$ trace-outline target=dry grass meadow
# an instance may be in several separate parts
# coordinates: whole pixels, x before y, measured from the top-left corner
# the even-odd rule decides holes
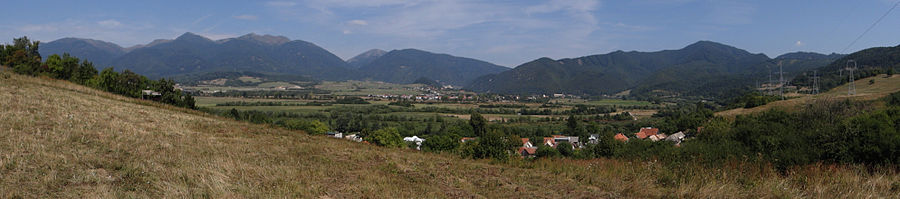
[[[848,85],[846,84],[839,86],[828,91],[817,95],[806,95],[791,99],[786,100],[776,101],[765,105],[747,109],[743,108],[732,109],[716,113],[717,116],[734,117],[732,116],[761,112],[768,109],[777,108],[788,110],[808,104],[818,99],[822,99],[841,100],[845,99],[862,100],[875,100],[886,96],[892,93],[900,91],[900,75],[895,75],[888,77],[885,75],[878,75],[876,76],[857,80],[854,82],[856,86],[856,95],[848,96]],[[870,80],[874,80],[874,84],[869,84]]]
[[[156,103],[126,98],[57,80],[29,77],[0,72],[0,198],[394,198],[661,198],[900,198],[900,175],[885,169],[873,171],[854,166],[812,165],[795,169],[785,175],[772,171],[769,166],[738,163],[709,168],[693,165],[663,165],[659,163],[605,159],[585,160],[548,160],[530,161],[516,160],[506,163],[461,159],[449,154],[434,154],[402,149],[392,149],[315,136],[300,132],[240,122]]]

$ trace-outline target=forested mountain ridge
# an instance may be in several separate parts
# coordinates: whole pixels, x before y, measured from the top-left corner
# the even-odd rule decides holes
[[[589,56],[556,60],[544,58],[523,64],[512,70],[498,74],[481,77],[465,88],[480,92],[531,94],[561,93],[595,95],[608,95],[631,89],[631,95],[640,98],[665,95],[678,95],[701,96],[716,98],[725,98],[732,94],[748,89],[756,82],[775,70],[779,60],[784,61],[785,67],[800,71],[810,67],[823,66],[837,55],[809,56],[802,60],[792,60],[791,57],[799,57],[799,54],[787,54],[780,59],[771,59],[763,54],[756,54],[724,44],[708,41],[700,41],[677,50],[665,50],[653,52],[621,51]]]
[[[422,77],[428,78],[439,82],[443,84],[456,85],[465,85],[480,76],[507,71],[509,68],[474,59],[454,56],[446,54],[438,54],[416,49],[404,49],[402,50],[393,50],[373,61],[369,64],[358,69],[365,77],[374,80],[396,83],[410,83]]]
[[[42,55],[63,54],[68,53],[73,56],[92,61],[96,65],[102,67],[108,67],[114,59],[122,55],[126,54],[128,50],[116,44],[99,40],[78,38],[63,38],[46,43],[42,43],[40,46],[39,51]]]
[[[512,70],[492,76],[486,76],[478,79],[467,88],[478,91],[506,93],[545,93],[554,92],[591,95],[610,94],[641,86],[652,86],[660,84],[667,84],[680,81],[691,81],[708,73],[717,74],[736,74],[759,70],[760,66],[748,66],[747,64],[760,64],[769,59],[763,54],[753,54],[730,46],[708,41],[701,41],[678,50],[667,50],[652,52],[629,52],[617,51],[606,54],[594,55],[577,58],[554,60],[547,58],[542,58],[519,66]],[[681,74],[685,72],[702,72],[696,77],[686,77]]]
[[[314,77],[329,80],[340,80],[349,79],[354,74],[342,60],[326,50],[311,43],[299,40],[289,41],[283,37],[248,35],[236,38],[214,41],[192,33],[186,33],[170,42],[136,49],[116,59],[112,65],[130,70],[153,77],[165,77],[185,74],[230,71],[252,71],[264,73],[289,73]]]

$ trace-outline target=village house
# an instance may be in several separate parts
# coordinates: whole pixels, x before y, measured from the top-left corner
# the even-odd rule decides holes
[[[161,99],[161,94],[158,92],[151,90],[142,90],[142,94],[141,98],[144,99],[153,100],[157,100]]]
[[[529,138],[521,138],[523,145],[522,147],[528,147],[526,148],[534,147],[532,143],[531,143]]]
[[[598,134],[590,134],[589,138],[588,136],[588,142],[586,143],[591,144],[598,144],[600,139],[600,135]]]
[[[327,132],[326,135],[330,137],[337,138],[343,138],[342,133],[340,132],[330,131],[332,132]]]
[[[628,137],[621,133],[619,133],[614,136],[615,141],[616,140],[618,140],[624,142],[628,141],[629,139]]]
[[[655,142],[658,141],[666,139],[667,135],[662,133],[659,134],[653,135],[652,135],[648,137],[650,140]]]
[[[635,133],[635,137],[639,139],[644,139],[650,136],[651,136],[655,135],[659,133],[659,129],[657,128],[647,127],[643,127],[645,128],[641,128],[639,132]]]
[[[468,137],[462,137],[460,141],[460,142],[465,143],[469,141],[473,141],[477,139],[476,138]]]
[[[680,146],[680,144],[684,139],[687,136],[682,132],[678,132],[667,137],[666,140],[669,141],[674,142],[676,146]]]
[[[581,143],[579,142],[579,138],[574,136],[567,136],[557,135],[553,135],[554,142],[558,143],[562,142],[566,142],[570,143],[573,147],[579,148],[581,147]]]
[[[535,147],[519,147],[519,150],[518,148],[517,153],[523,157],[535,157],[536,152],[537,148]]]
[[[543,140],[542,144],[545,145],[556,148],[556,143],[552,137],[544,137]]]
[[[362,137],[361,137],[356,134],[350,134],[343,137],[345,138],[345,139],[357,142],[361,142],[363,141]]]

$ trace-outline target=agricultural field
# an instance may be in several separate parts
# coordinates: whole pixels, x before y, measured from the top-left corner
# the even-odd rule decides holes
[[[422,94],[424,91],[416,89],[424,86],[420,84],[397,84],[381,82],[363,81],[345,81],[339,82],[329,81],[325,81],[314,87],[318,89],[330,91],[335,95],[356,96],[379,95],[411,95]]]
[[[556,100],[551,100],[551,102],[556,103],[572,105],[580,104],[589,105],[604,105],[625,106],[653,106],[654,104],[650,102],[646,101],[629,100],[615,99],[588,100],[578,99],[558,99]]]

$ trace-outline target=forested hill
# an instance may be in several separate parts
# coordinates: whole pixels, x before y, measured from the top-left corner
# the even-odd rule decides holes
[[[678,50],[668,50],[653,52],[628,52],[618,51],[607,54],[595,55],[570,59],[553,60],[548,58],[539,59],[519,66],[512,70],[496,75],[481,77],[467,88],[478,91],[505,93],[564,93],[597,95],[602,94],[610,94],[636,87],[653,89],[659,86],[678,84],[680,89],[690,89],[696,86],[698,80],[707,80],[709,76],[743,74],[763,70],[770,65],[769,58],[761,54],[752,54],[746,51],[714,42],[701,41]]]
[[[305,75],[328,80],[339,80],[346,79],[354,74],[343,60],[324,49],[309,42],[298,40],[291,41],[269,37],[264,37],[252,34],[230,39],[215,41],[190,33],[186,33],[173,41],[151,46],[136,49],[116,59],[112,65],[154,77],[165,77],[174,75],[196,73],[228,71],[252,71],[264,73],[289,73],[299,75]]]
[[[505,67],[474,59],[454,56],[445,54],[438,54],[415,49],[392,50],[391,51],[359,69],[359,70],[366,78],[370,78],[374,80],[397,83],[410,83],[422,77],[438,81],[443,84],[456,85],[465,85],[480,76],[502,72],[510,69]]]
[[[50,42],[41,44],[39,50],[42,55],[49,55],[56,54],[63,55],[64,53],[68,53],[73,56],[92,61],[94,65],[102,67],[108,67],[115,58],[125,54],[127,50],[116,44],[99,40],[76,38],[63,38]]]
[[[58,54],[67,53],[90,60],[101,69],[112,66],[119,71],[127,69],[152,78],[169,77],[188,74],[200,74],[212,72],[222,72],[251,71],[263,73],[300,75],[327,80],[344,80],[358,76],[343,60],[324,49],[312,43],[299,40],[293,40],[280,36],[249,34],[239,37],[213,41],[202,36],[191,33],[186,33],[173,40],[160,39],[148,44],[126,48],[107,42],[89,39],[67,38],[57,40],[41,45],[41,54]]]
[[[595,95],[612,94],[631,89],[633,97],[648,98],[654,96],[677,95],[704,96],[716,98],[724,98],[740,89],[747,89],[776,68],[777,62],[763,54],[755,54],[731,46],[709,41],[701,41],[677,50],[666,50],[654,52],[628,52],[618,51],[607,54],[594,55],[577,58],[555,60],[544,58],[523,64],[512,70],[497,74],[480,77],[466,88],[482,92],[533,94],[562,93]],[[824,66],[831,56],[818,56],[792,62],[784,68],[794,68],[804,64]]]
[[[863,50],[845,56],[824,67],[816,69],[820,77],[820,81],[819,86],[825,90],[833,88],[848,82],[849,75],[845,68],[852,64],[850,60],[855,61],[858,69],[854,71],[855,79],[859,79],[873,76],[877,74],[892,72],[893,73],[900,69],[900,45],[892,47],[876,47]],[[797,85],[805,86],[809,86],[813,83],[809,77],[811,70],[805,74],[798,75],[795,79],[793,83]]]

